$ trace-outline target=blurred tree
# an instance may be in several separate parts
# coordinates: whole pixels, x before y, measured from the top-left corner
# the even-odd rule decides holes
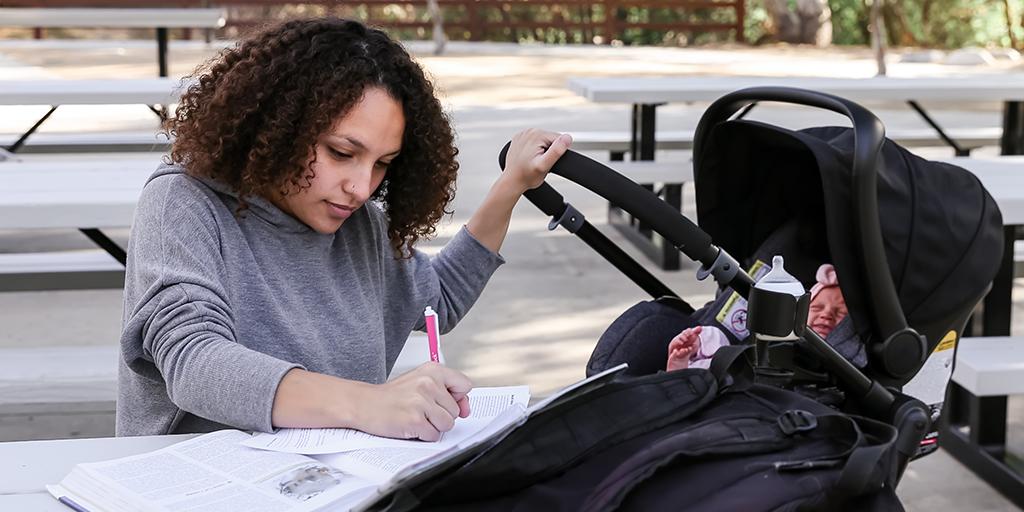
[[[881,19],[884,4],[884,0],[869,0],[871,4],[870,18],[871,46],[875,56],[878,76],[886,76],[887,70],[885,61],[886,39],[886,30],[885,25]]]
[[[444,32],[443,21],[443,15],[438,4],[437,0],[428,0],[427,5],[428,13],[433,25],[433,39],[435,47],[434,50],[434,55],[441,55],[444,51],[447,39]]]
[[[768,13],[771,27],[775,39],[779,41],[798,44],[813,44],[819,46],[826,46],[832,43],[832,33],[831,10],[826,0],[796,0],[792,2],[785,0],[764,0],[764,5]]]
[[[1013,12],[1009,0],[1003,0],[1003,5],[1005,12],[1006,25],[1009,42],[1009,46],[1014,49],[1018,48],[1017,37],[1016,39],[1015,32]]]
[[[891,45],[948,48],[958,48],[966,46],[1016,46],[1024,34],[1020,12],[1024,6],[1024,0],[884,0],[881,6],[880,19],[887,37],[886,42]],[[835,44],[870,44],[871,33],[869,29],[870,23],[871,0],[828,0],[833,13],[832,19]]]

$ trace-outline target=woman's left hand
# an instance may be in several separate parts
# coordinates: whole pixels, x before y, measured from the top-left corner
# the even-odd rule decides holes
[[[547,174],[558,159],[567,151],[573,139],[567,134],[560,134],[537,129],[527,129],[516,134],[512,139],[510,147],[506,157],[506,164],[503,178],[512,182],[520,194],[540,186]]]

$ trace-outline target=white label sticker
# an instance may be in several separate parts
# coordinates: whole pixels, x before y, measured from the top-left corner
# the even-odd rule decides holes
[[[957,331],[949,331],[935,349],[915,376],[903,388],[903,392],[931,406],[934,410],[943,403],[947,385],[951,377],[953,369],[953,362],[957,340]]]
[[[749,332],[747,328],[747,301],[734,291],[728,300],[715,318],[717,322],[734,335],[737,339],[742,340],[749,336]],[[760,260],[756,260],[747,273],[756,282],[771,270],[770,266]]]

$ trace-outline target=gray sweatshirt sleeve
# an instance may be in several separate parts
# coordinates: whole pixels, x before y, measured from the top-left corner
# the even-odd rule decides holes
[[[462,319],[479,297],[491,276],[504,261],[502,257],[485,247],[463,226],[446,246],[431,261],[430,267],[437,278],[437,292],[432,302],[439,318],[439,325],[442,332],[448,332]],[[425,321],[417,324],[417,329],[425,329]]]
[[[384,252],[389,269],[386,273],[388,296],[386,308],[400,319],[391,326],[396,330],[392,334],[404,341],[410,330],[426,330],[423,315],[425,306],[430,306],[437,312],[439,325],[442,333],[450,331],[466,314],[479,297],[492,274],[504,261],[502,257],[486,248],[470,234],[463,226],[450,241],[433,257],[415,250],[411,258],[397,260],[391,256],[390,248],[386,246]]]
[[[204,418],[243,429],[270,431],[272,406],[278,384],[286,372],[299,366],[244,347],[236,338],[232,307],[221,280],[225,273],[218,232],[212,207],[201,193],[185,189],[196,186],[182,176],[157,179],[146,186],[133,226],[126,275],[124,328],[121,339],[122,355],[128,368],[143,377],[164,385],[168,398],[177,408]]]

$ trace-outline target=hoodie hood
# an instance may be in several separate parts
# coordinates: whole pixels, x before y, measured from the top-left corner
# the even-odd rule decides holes
[[[285,232],[302,233],[316,232],[303,222],[280,209],[268,200],[260,196],[246,196],[248,208],[242,212],[241,217],[252,215]],[[152,176],[147,180],[146,185],[160,177],[170,175],[181,175],[204,187],[213,191],[219,196],[232,211],[236,210],[240,202],[238,192],[228,185],[210,178],[199,176],[194,176],[187,174],[184,168],[178,164],[161,163]]]

